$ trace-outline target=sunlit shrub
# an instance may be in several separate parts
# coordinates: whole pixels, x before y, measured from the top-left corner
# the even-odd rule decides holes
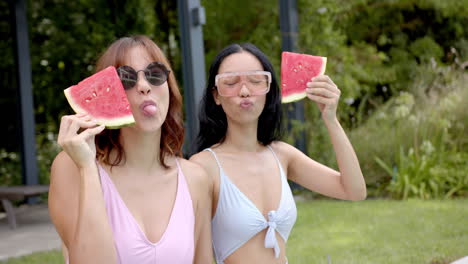
[[[411,89],[417,96],[407,93],[402,93],[392,100],[375,115],[367,124],[352,132],[353,142],[364,165],[365,174],[371,178],[370,185],[379,189],[380,194],[389,192],[393,197],[405,199],[410,197],[427,198],[445,198],[468,195],[468,146],[466,136],[466,128],[468,124],[468,115],[465,109],[463,98],[467,98],[468,94],[465,84],[468,78],[467,74],[455,70],[441,71],[437,65],[434,70],[435,76],[428,76],[431,86],[423,80],[415,80],[415,86]]]

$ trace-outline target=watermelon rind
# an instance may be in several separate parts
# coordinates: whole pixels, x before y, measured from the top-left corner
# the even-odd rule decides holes
[[[101,124],[106,126],[106,128],[111,129],[116,129],[130,125],[134,123],[135,123],[134,117],[132,115],[128,115],[128,116],[121,117],[112,119],[113,118],[105,118],[107,119],[99,118],[95,118],[93,117],[96,121],[97,124],[101,125]],[[67,100],[74,111],[75,113],[79,114],[84,113],[88,113],[84,109],[80,107],[78,103],[75,102],[70,93],[70,91],[71,87],[64,90],[64,93],[67,99]]]
[[[283,96],[281,102],[284,104],[293,102],[298,101],[306,97],[307,95],[305,91],[305,90],[301,92],[299,92],[293,93],[287,96]],[[321,57],[322,61],[322,66],[318,75],[322,75],[326,72],[327,57]]]
[[[299,93],[295,93],[288,96],[286,96],[282,97],[282,102],[283,104],[298,101],[306,97],[306,92],[303,92]]]

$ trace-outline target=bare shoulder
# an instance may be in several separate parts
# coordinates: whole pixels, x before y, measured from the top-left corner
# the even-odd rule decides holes
[[[204,167],[207,165],[208,165],[214,161],[212,154],[208,151],[202,151],[200,152],[195,154],[190,157],[190,161],[192,161]]]
[[[283,141],[275,141],[271,143],[271,147],[276,151],[287,151],[294,147],[291,145]]]
[[[271,143],[271,147],[272,147],[274,151],[281,160],[287,161],[291,160],[291,158],[298,154],[299,150],[293,146],[285,142],[281,141],[275,141]]]
[[[209,175],[215,175],[218,170],[218,166],[214,157],[209,151],[202,151],[190,157],[190,161],[191,161],[198,164],[204,168]]]
[[[184,174],[189,182],[189,183],[193,184],[197,186],[206,186],[210,184],[211,184],[211,180],[209,176],[205,170],[201,165],[196,163],[192,161],[181,158],[179,158],[179,163]]]
[[[55,157],[55,158],[52,164],[52,168],[53,167],[59,166],[66,165],[66,163],[73,162],[66,152],[62,151]]]

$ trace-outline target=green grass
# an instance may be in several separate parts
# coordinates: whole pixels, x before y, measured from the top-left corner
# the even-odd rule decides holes
[[[10,259],[6,261],[0,261],[1,264],[63,264],[64,262],[63,257],[60,251],[49,251],[45,252],[41,252],[22,257],[18,258]]]
[[[350,202],[323,200],[310,201],[298,203],[298,220],[290,236],[287,247],[289,264],[328,264],[328,256],[332,264],[436,264],[449,263],[468,254],[468,199],[460,200],[431,201],[411,200],[407,201],[373,200],[361,202]],[[0,263],[5,264],[24,264],[63,263],[61,253],[57,251],[50,251],[36,254]]]
[[[397,263],[420,264],[435,264],[448,263],[463,256],[468,255],[468,200],[460,200],[432,201],[411,200],[407,201],[373,200],[361,202],[313,201],[298,203],[298,219],[295,227],[292,232],[287,246],[289,263],[328,264],[328,255],[332,264],[393,264]]]

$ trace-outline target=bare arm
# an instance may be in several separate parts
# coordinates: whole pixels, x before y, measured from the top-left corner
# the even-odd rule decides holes
[[[51,168],[51,178],[49,198],[49,207],[51,218],[58,232],[67,248],[70,263],[116,263],[116,255],[111,228],[107,216],[97,168],[95,161],[94,136],[101,131],[104,127],[95,127],[95,123],[91,121],[87,117],[75,115],[62,118],[61,126],[59,134],[59,144],[64,148],[65,152],[61,152],[54,161]],[[82,133],[77,134],[79,127],[86,128]]]
[[[338,199],[349,200],[363,200],[366,196],[366,188],[363,176],[355,153],[349,141],[338,122],[329,126],[329,131],[339,168],[339,172],[313,160],[297,149],[285,143],[279,142],[275,144],[275,148],[279,149],[279,153],[286,156],[287,164],[288,178],[310,190]]]
[[[366,187],[363,175],[355,152],[349,140],[339,122],[336,116],[336,110],[341,92],[329,77],[325,75],[315,77],[308,85],[307,94],[308,98],[315,102],[321,111],[322,117],[329,133],[339,168],[339,172],[336,171],[314,161],[296,149],[290,146],[284,146],[287,152],[282,151],[288,158],[288,177],[292,180],[302,185],[307,188],[332,197],[349,200],[363,200],[366,196]]]
[[[325,123],[328,129],[332,144],[335,152],[336,158],[340,172],[341,180],[340,182],[346,194],[346,198],[349,200],[364,200],[367,194],[365,181],[355,152],[349,140],[337,119],[333,120],[335,121]]]
[[[189,179],[193,196],[196,200],[195,205],[195,250],[194,263],[199,264],[212,263],[213,258],[211,232],[211,218],[212,182],[209,177],[209,176],[202,167],[192,162],[184,161],[185,166],[186,164],[187,178]]]
[[[203,220],[206,226],[204,228],[208,229],[204,239],[204,247],[208,250],[210,255],[206,257],[206,261],[194,262],[197,263],[214,263],[212,243],[211,224],[211,220],[215,213],[217,202],[217,195],[216,186],[220,186],[219,185],[216,180],[216,175],[215,175],[217,167],[216,163],[212,164],[209,159],[211,154],[205,151],[203,151],[190,157],[190,161],[195,163],[202,167],[207,176],[204,184],[206,189],[205,194],[206,195],[202,203],[207,211],[203,213],[207,219]],[[209,231],[209,237],[207,236]]]
[[[197,264],[211,263],[213,259],[212,243],[211,230],[211,204],[212,194],[211,182],[208,181],[208,176],[203,172],[205,175],[200,183],[200,187],[201,193],[197,208],[195,223],[195,230],[196,235],[195,239],[196,247],[194,263]]]

